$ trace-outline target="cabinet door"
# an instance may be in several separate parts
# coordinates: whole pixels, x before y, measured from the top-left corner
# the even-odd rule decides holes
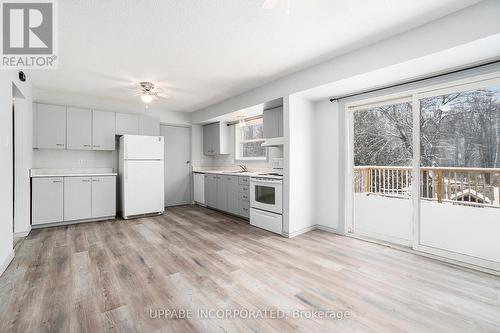
[[[91,190],[92,185],[91,181],[91,177],[65,177],[64,182],[64,221],[71,221],[84,219],[88,219],[92,217],[92,206],[91,199],[92,195]]]
[[[92,150],[106,150],[111,151],[115,150],[115,113],[99,111],[93,110],[93,120],[92,143]]]
[[[67,149],[82,150],[92,150],[92,114],[91,110],[87,109],[68,107],[67,110]]]
[[[223,176],[225,184],[226,195],[227,207],[226,211],[233,214],[238,215],[239,213],[239,191],[238,176]]]
[[[220,154],[220,123],[213,123],[215,124],[211,124],[211,143],[212,155],[216,155]]]
[[[204,125],[203,128],[203,149],[204,155],[208,155],[209,156],[214,155],[213,142],[213,128],[212,124],[208,124],[210,125]]]
[[[62,149],[66,148],[66,106],[61,106],[42,104],[37,104],[37,107],[35,115],[36,129],[36,148]]]
[[[108,217],[112,217],[116,216],[116,176],[93,176],[92,179],[92,218]]]
[[[216,190],[217,196],[216,194],[217,200],[217,204],[216,208],[222,211],[227,211],[228,207],[227,202],[227,182],[226,182],[224,177],[220,175],[217,175],[217,192]]]
[[[217,175],[212,174],[208,174],[206,175],[205,176],[205,202],[208,207],[217,208]]]
[[[157,118],[149,117],[145,116],[141,116],[139,120],[139,135],[154,136],[159,136],[160,134],[160,120]]]
[[[52,178],[32,178],[32,224],[35,225],[50,223],[63,222],[63,177],[54,177]]]
[[[194,182],[193,180],[194,188],[194,201],[201,204],[205,204],[205,175],[200,173],[194,173]]]
[[[283,123],[283,107],[279,107],[281,108],[277,108],[276,114],[278,131],[278,137],[282,137],[284,136]]]
[[[139,116],[130,114],[116,113],[116,135],[139,135]]]
[[[279,135],[278,130],[279,126],[278,121],[278,115],[276,111],[280,111],[277,107],[276,109],[264,110],[263,113],[263,134],[265,138],[271,138],[278,137]]]

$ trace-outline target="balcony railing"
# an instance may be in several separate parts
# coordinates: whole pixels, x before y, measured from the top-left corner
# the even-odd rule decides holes
[[[420,195],[422,199],[426,200],[471,206],[490,207],[500,208],[500,202],[498,186],[500,177],[500,168],[466,168],[444,167],[420,167]],[[356,166],[354,170],[354,192],[381,195],[389,197],[410,198],[412,191],[412,167],[380,166]]]

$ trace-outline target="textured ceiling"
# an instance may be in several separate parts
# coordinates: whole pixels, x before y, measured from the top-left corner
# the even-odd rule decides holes
[[[155,107],[171,111],[194,111],[256,87],[279,77],[412,28],[478,2],[473,0],[290,0],[289,10],[285,0],[273,10],[263,10],[261,0],[88,0],[59,0],[59,69],[30,72],[35,87],[40,89],[75,93],[124,102],[140,104],[140,100],[129,88],[138,81],[149,80],[161,88],[170,98],[153,102]]]

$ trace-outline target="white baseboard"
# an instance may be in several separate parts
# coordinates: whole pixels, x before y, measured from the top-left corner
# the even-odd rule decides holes
[[[316,224],[316,225],[311,226],[295,231],[291,233],[284,232],[283,231],[282,236],[289,238],[292,238],[311,231],[316,230],[320,230],[344,236],[346,235],[342,233],[336,229],[329,227],[321,225]]]
[[[24,237],[28,236],[32,229],[31,226],[31,224],[26,231],[18,232],[14,233],[14,238]]]
[[[317,223],[316,228],[316,229],[328,232],[333,233],[340,235],[344,235],[345,234],[341,232],[334,228],[328,227],[329,226],[319,225]]]
[[[3,274],[13,259],[14,257],[14,251],[12,250],[2,263],[0,265],[0,276]]]
[[[317,229],[316,225],[313,225],[293,232],[291,233],[283,232],[282,235],[288,238],[292,238],[297,236],[308,232]]]
[[[49,223],[36,225],[32,225],[31,228],[34,229],[38,229],[52,227],[62,226],[76,224],[84,223],[97,222],[102,222],[111,220],[116,219],[116,216],[111,216],[107,217],[89,219],[62,222]]]

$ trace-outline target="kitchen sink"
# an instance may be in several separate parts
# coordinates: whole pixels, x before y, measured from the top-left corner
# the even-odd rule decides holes
[[[223,173],[251,173],[248,171],[223,171]]]

